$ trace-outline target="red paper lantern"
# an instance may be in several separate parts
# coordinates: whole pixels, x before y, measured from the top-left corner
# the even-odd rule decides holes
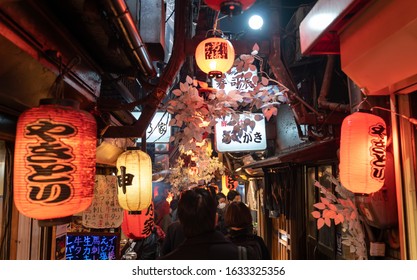
[[[47,223],[60,223],[60,218],[66,222],[71,215],[83,211],[89,207],[92,201],[94,190],[94,182],[96,166],[96,135],[97,131],[96,122],[92,115],[79,109],[78,101],[70,100],[42,99],[39,107],[30,109],[22,113],[18,120],[15,146],[14,167],[14,201],[17,208],[22,214],[32,218],[38,219],[41,225],[47,225]]]
[[[378,116],[363,112],[355,112],[344,119],[342,125],[341,131],[340,154],[340,179],[343,186],[354,193],[367,194],[378,191],[384,184],[386,160],[386,125],[384,120]]]
[[[252,6],[256,1],[257,0],[204,0],[209,7],[226,15],[231,15],[229,16],[237,15],[241,14],[244,10],[246,10]]]
[[[141,211],[149,206],[152,201],[152,162],[150,156],[136,147],[129,147],[128,150],[121,154],[117,159],[118,179],[119,184],[118,191],[118,202],[123,209],[130,211]]]
[[[221,77],[221,75],[229,70],[233,65],[235,58],[235,52],[233,46],[230,41],[217,37],[212,37],[206,39],[199,43],[196,49],[195,54],[195,58],[197,65],[203,72],[207,73],[210,78],[217,77]]]
[[[152,232],[154,228],[154,206],[152,202],[149,207],[139,212],[131,212],[124,210],[123,221],[121,227],[123,234],[127,237],[131,239],[140,239],[148,237]]]

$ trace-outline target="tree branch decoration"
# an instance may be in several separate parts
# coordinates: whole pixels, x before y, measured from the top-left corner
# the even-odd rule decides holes
[[[187,151],[183,150],[179,151],[181,155],[177,158],[175,166],[171,170],[169,177],[169,181],[172,187],[171,190],[175,193],[186,189],[191,185],[195,185],[202,181],[207,183],[216,177],[218,177],[225,174],[225,167],[218,158],[212,156],[212,150],[206,141],[203,144],[192,151],[190,150]]]
[[[235,60],[234,65],[228,73],[233,77],[232,81],[228,80],[224,74],[222,78],[215,80],[220,89],[209,88],[206,82],[194,80],[189,76],[187,76],[185,82],[181,82],[178,89],[172,91],[174,97],[166,103],[165,108],[173,117],[168,125],[180,128],[177,132],[172,135],[170,141],[184,148],[184,150],[194,150],[197,144],[214,132],[214,127],[218,119],[224,119],[228,116],[231,123],[234,127],[234,133],[238,133],[243,129],[247,129],[249,126],[242,125],[239,121],[239,112],[257,112],[262,111],[264,117],[268,120],[278,112],[278,105],[287,102],[286,92],[289,90],[277,81],[269,77],[266,73],[262,71],[262,58],[258,56],[259,46],[255,44],[251,55],[241,55]],[[225,86],[230,84],[236,87],[226,93]],[[258,76],[256,73],[257,68],[254,62],[259,60],[260,70]]]
[[[311,212],[312,216],[317,219],[317,229],[320,230],[325,225],[330,227],[333,220],[335,225],[341,224],[343,233],[342,238],[342,244],[348,246],[350,249],[350,253],[354,253],[357,259],[367,259],[367,252],[365,240],[365,236],[361,222],[360,215],[354,202],[354,194],[346,189],[329,173],[325,171],[325,175],[330,182],[335,185],[335,191],[339,194],[339,198],[331,192],[331,190],[323,186],[317,181],[315,182],[314,186],[318,188],[323,196],[320,197],[320,202],[313,205],[317,210]]]

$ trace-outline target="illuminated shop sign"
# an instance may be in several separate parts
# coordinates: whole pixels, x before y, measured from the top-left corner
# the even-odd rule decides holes
[[[230,117],[226,117],[223,119],[218,119],[215,128],[215,144],[217,152],[232,152],[253,151],[266,150],[266,138],[265,119],[262,114],[240,114],[238,122],[232,121]]]
[[[213,84],[213,88],[217,89],[221,89],[224,84],[224,88],[225,94],[233,90],[238,90],[241,92],[246,92],[253,91],[257,84],[253,81],[253,77],[257,77],[257,72],[256,68],[252,70],[250,68],[246,71],[237,71],[236,67],[233,67],[230,71],[224,74],[225,78],[223,79],[213,79],[212,84]]]
[[[146,131],[146,139],[147,143],[168,143],[171,135],[171,132],[169,124],[171,117],[171,115],[165,112],[156,112],[154,117],[148,127]],[[132,112],[133,116],[137,119],[141,116],[141,112]],[[141,142],[141,140],[139,137],[138,141]]]
[[[118,258],[119,242],[120,242],[118,234],[116,233],[68,233],[66,243],[66,260],[114,260]]]

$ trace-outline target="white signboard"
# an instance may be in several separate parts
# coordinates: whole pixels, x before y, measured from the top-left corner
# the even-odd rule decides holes
[[[224,85],[224,90],[226,94],[232,90],[238,90],[241,92],[247,92],[251,91],[255,88],[256,84],[254,83],[252,79],[257,76],[257,72],[256,68],[252,70],[248,69],[247,71],[238,72],[235,66],[229,71],[231,72],[224,73],[225,77],[224,79],[213,79],[212,84],[214,89],[220,89],[221,86]]]
[[[215,147],[218,152],[234,152],[253,151],[266,150],[266,138],[265,119],[262,114],[240,114],[240,118],[239,123],[233,123],[230,117],[226,117],[225,119],[218,119],[215,128]]]
[[[148,127],[146,131],[146,143],[168,143],[171,135],[171,129],[169,125],[168,125],[172,116],[168,113],[162,112],[157,112]],[[132,112],[133,115],[138,119],[142,112]],[[141,139],[139,137],[138,142],[141,142]]]

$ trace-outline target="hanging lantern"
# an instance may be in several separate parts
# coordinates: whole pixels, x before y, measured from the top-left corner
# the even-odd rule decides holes
[[[152,200],[152,165],[150,156],[144,152],[135,147],[130,147],[127,151],[121,154],[118,158],[116,163],[118,171],[118,200],[121,207],[126,210],[131,211],[140,211],[148,207]]]
[[[210,78],[217,77],[221,77],[223,73],[227,72],[233,65],[235,58],[235,54],[233,46],[230,41],[217,37],[212,37],[206,39],[199,43],[197,47],[195,52],[195,56],[196,62],[198,66],[203,72],[207,73]]]
[[[88,113],[79,109],[78,101],[62,99],[41,99],[39,107],[30,109],[22,113],[18,120],[15,145],[14,168],[14,201],[17,208],[22,214],[32,218],[38,219],[41,226],[52,224],[66,223],[72,215],[88,208],[92,202],[94,187],[94,179],[96,167],[96,135],[97,131],[95,119]]]
[[[381,117],[369,113],[361,112],[356,112],[344,118],[341,129],[340,154],[340,179],[343,186],[354,193],[367,194],[378,191],[384,184],[386,160],[386,125],[384,121]]]
[[[231,16],[238,15],[249,8],[254,4],[256,0],[205,0],[205,3],[211,8],[217,11],[219,11],[223,14]]]
[[[154,206],[152,202],[147,208],[139,212],[131,212],[124,210],[123,219],[121,227],[123,234],[127,237],[131,239],[140,239],[148,237],[152,232],[154,228]]]

